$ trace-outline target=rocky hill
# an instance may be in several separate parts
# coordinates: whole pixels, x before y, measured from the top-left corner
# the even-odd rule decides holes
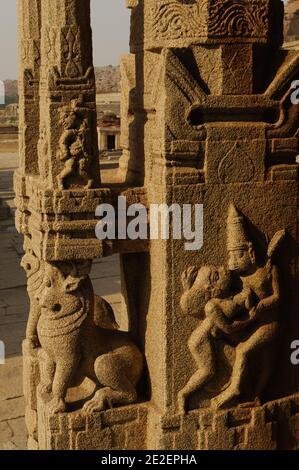
[[[120,70],[119,66],[112,66],[108,66],[100,67],[95,67],[96,83],[98,93],[111,93],[120,91]],[[5,80],[5,86],[7,102],[13,102],[17,101],[18,93],[18,84],[17,80]]]
[[[97,93],[105,93],[120,92],[120,66],[109,66],[99,67],[95,67],[96,83],[97,89]]]
[[[17,80],[5,80],[4,82],[5,86],[6,104],[8,104],[13,103],[18,101],[18,84]]]

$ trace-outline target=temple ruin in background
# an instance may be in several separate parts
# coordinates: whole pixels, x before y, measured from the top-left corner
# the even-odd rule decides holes
[[[299,43],[299,0],[287,0],[285,7],[285,42],[293,42],[295,41]]]

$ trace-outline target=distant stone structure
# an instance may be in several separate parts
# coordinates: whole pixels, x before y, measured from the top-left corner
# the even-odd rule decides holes
[[[282,54],[284,9],[282,0],[126,0],[127,6],[132,9],[131,52],[122,59],[121,144],[123,151],[118,174],[109,182],[101,183],[97,134],[96,93],[90,22],[90,0],[18,0],[20,43],[20,166],[15,175],[16,226],[24,236],[25,255],[21,263],[27,273],[30,308],[26,337],[23,345],[26,416],[29,449],[66,450],[135,450],[139,449],[190,450],[299,449],[299,368],[291,364],[292,343],[299,338],[298,305],[298,196],[299,108],[292,99],[293,82],[299,67],[299,52],[285,50]],[[110,205],[120,227],[125,215],[118,203],[120,195],[134,211],[141,205],[149,211],[155,204],[168,208],[169,236],[127,237],[120,231],[117,239],[99,240],[94,233],[98,222],[95,211],[100,204]],[[130,331],[119,331],[111,306],[95,293],[89,276],[93,260],[119,252],[121,261],[121,284]],[[177,208],[190,208],[190,224],[174,215]],[[203,207],[204,238],[201,245],[202,223],[197,211]],[[155,221],[144,216],[144,228],[151,228]],[[185,248],[197,233],[197,244]]]
[[[106,112],[98,122],[99,148],[100,152],[112,152],[121,149],[120,142],[120,118],[115,114],[110,112]]]
[[[8,105],[3,108],[0,108],[0,124],[13,124],[18,125],[18,113],[19,113],[18,109],[18,104],[14,103]]]
[[[107,65],[109,66],[95,67],[95,72],[96,84],[97,92],[102,94],[119,93],[120,91],[120,68],[118,64],[117,66]]]
[[[18,104],[12,103],[0,109],[0,134],[2,140],[17,140],[18,136],[18,127],[19,119]]]
[[[120,116],[121,100],[121,94],[117,92],[118,93],[112,92],[114,93],[97,93],[96,98],[96,103],[98,119],[101,119],[105,113],[113,113],[117,116]]]
[[[288,42],[299,41],[299,0],[288,0],[285,6],[285,41]]]
[[[97,127],[98,133],[100,155],[107,155],[116,151],[120,152],[121,148],[120,141],[120,111],[121,107],[120,98],[120,93],[111,92],[113,93],[97,93],[96,98],[97,119],[98,123]]]
[[[5,84],[1,79],[0,82],[0,105],[5,105]]]

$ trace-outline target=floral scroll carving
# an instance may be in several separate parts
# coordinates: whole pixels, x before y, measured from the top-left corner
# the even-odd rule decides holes
[[[153,37],[157,39],[165,39],[172,40],[192,38],[220,38],[224,37],[229,38],[237,37],[252,38],[266,38],[269,30],[268,12],[269,4],[267,0],[199,0],[191,2],[177,1],[172,0],[167,2],[157,2],[151,9],[151,13],[152,21],[151,25]]]
[[[168,3],[158,1],[156,6],[152,8],[152,17],[153,21],[152,26],[154,36],[159,38],[174,39],[193,37],[196,35],[203,35],[206,31],[205,16],[202,15],[207,6],[207,1],[206,0],[189,5],[184,4],[176,1],[172,1]]]
[[[263,37],[267,32],[269,27],[268,20],[268,0],[223,0],[211,0],[210,6],[209,35],[220,37]]]

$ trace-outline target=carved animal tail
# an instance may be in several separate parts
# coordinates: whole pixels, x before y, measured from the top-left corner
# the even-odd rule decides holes
[[[267,255],[269,260],[268,262],[272,263],[274,257],[278,252],[281,246],[283,241],[285,238],[287,233],[285,229],[282,229],[275,233],[268,246]]]
[[[44,268],[43,263],[34,255],[28,252],[23,258],[21,263],[27,273],[28,278],[27,282],[28,294],[35,292],[39,290],[43,283],[44,277]]]

